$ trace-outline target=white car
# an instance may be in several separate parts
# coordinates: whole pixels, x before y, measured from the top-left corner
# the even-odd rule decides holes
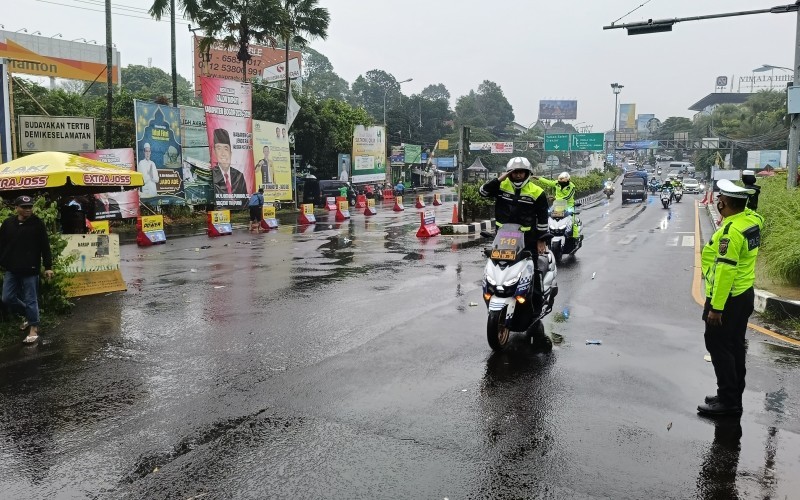
[[[700,183],[696,179],[692,178],[688,178],[683,180],[683,189],[686,194],[692,193],[696,194],[701,192]]]

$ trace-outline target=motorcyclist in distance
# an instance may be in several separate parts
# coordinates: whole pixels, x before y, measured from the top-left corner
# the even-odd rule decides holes
[[[520,224],[525,237],[525,247],[533,253],[535,248],[538,255],[547,253],[546,237],[548,233],[548,203],[543,189],[537,185],[531,182],[533,170],[527,158],[521,157],[514,157],[507,163],[506,171],[497,178],[490,180],[481,186],[479,192],[481,196],[495,198],[495,212],[496,228],[502,227],[506,223]]]

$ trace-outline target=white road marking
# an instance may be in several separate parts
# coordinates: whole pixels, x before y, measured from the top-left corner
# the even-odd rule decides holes
[[[694,235],[689,235],[691,236],[683,236],[682,241],[682,246],[687,247],[694,247]]]
[[[670,236],[666,243],[667,246],[678,246],[678,242],[679,238],[678,236],[672,236],[671,238]]]

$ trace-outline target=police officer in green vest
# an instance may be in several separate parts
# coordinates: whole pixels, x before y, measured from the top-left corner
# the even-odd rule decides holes
[[[495,218],[497,228],[506,223],[520,224],[525,235],[525,247],[536,254],[541,254],[547,252],[546,242],[539,237],[548,234],[548,204],[542,188],[530,182],[532,175],[532,168],[528,159],[523,157],[514,157],[507,163],[506,172],[482,185],[479,191],[481,196],[495,198]],[[534,245],[538,251],[534,252]]]
[[[745,336],[748,320],[754,309],[754,289],[755,267],[764,221],[759,214],[746,208],[749,196],[753,194],[753,190],[740,187],[727,180],[720,180],[717,184],[720,190],[717,207],[723,218],[722,224],[702,251],[702,271],[705,283],[706,299],[703,314],[705,325],[705,345],[711,356],[718,387],[716,395],[705,397],[705,403],[697,407],[699,413],[711,416],[737,414],[742,412],[742,396],[745,386]]]
[[[571,182],[571,178],[569,173],[565,171],[558,175],[557,181],[537,176],[532,179],[537,180],[547,187],[555,188],[555,200],[566,200],[569,211],[574,213],[576,188],[575,184]],[[573,237],[576,238],[579,236],[578,229],[579,220],[577,216],[573,216]]]

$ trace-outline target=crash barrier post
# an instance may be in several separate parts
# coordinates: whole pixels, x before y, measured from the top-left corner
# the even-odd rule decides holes
[[[389,200],[393,200],[395,198],[394,191],[393,189],[386,189],[384,190],[383,191],[383,199],[389,201]]]
[[[364,215],[367,216],[376,215],[377,213],[376,209],[375,208],[375,200],[373,199],[369,199],[368,198],[366,207],[364,211]]]
[[[137,244],[140,246],[149,246],[155,244],[163,244],[167,240],[164,231],[163,215],[154,215],[152,216],[139,216],[137,219]]]
[[[434,206],[438,206],[442,205],[441,198],[439,193],[435,193],[434,195],[433,204]]]
[[[271,204],[265,204],[262,208],[262,216],[261,225],[262,229],[268,231],[272,229],[277,229],[279,224],[276,218],[276,210],[274,205],[270,203]]]
[[[417,195],[416,200],[415,207],[418,209],[425,208],[425,204],[423,199],[423,195],[419,194],[421,195]]]
[[[336,197],[326,197],[326,208],[329,212],[331,211],[335,211],[337,207],[336,202]]]
[[[301,225],[311,225],[316,223],[313,204],[302,204],[300,214],[297,222]]]
[[[416,234],[417,237],[424,238],[435,236],[440,234],[440,228],[436,225],[435,216],[435,211],[431,209],[420,213],[420,227]]]
[[[451,222],[453,224],[459,224],[459,220],[457,204],[454,204]]]
[[[393,211],[397,212],[404,211],[402,196],[396,196],[395,199],[395,203],[393,209]]]
[[[337,222],[341,222],[350,219],[349,204],[346,200],[341,200],[337,202],[337,209],[335,219]]]
[[[110,234],[110,226],[109,221],[105,220],[101,221],[91,221],[87,219],[86,223],[88,232],[90,234],[101,234],[106,235]]]
[[[207,215],[207,235],[210,237],[215,237],[232,234],[232,229],[230,215],[230,210],[221,210],[217,211],[210,211]]]
[[[355,208],[366,208],[367,204],[367,199],[366,195],[360,194],[361,195],[357,195]]]

